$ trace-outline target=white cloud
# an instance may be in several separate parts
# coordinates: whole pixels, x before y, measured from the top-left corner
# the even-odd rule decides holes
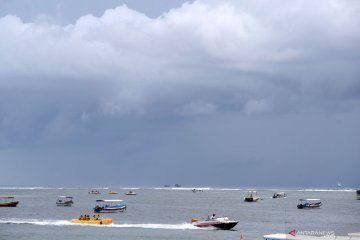
[[[72,24],[64,26],[43,22],[25,23],[17,17],[9,15],[0,19],[0,89],[12,89],[7,94],[14,99],[12,108],[5,108],[1,103],[0,108],[5,119],[10,113],[6,110],[25,106],[35,108],[19,98],[24,91],[31,95],[45,95],[54,106],[39,111],[49,111],[67,106],[63,111],[73,111],[67,115],[89,120],[94,117],[155,114],[160,117],[174,114],[174,109],[178,109],[183,115],[212,114],[225,111],[264,112],[281,111],[281,102],[287,103],[283,111],[312,107],[323,109],[330,98],[335,101],[342,101],[359,95],[359,45],[360,39],[358,14],[360,5],[357,1],[322,0],[318,1],[254,1],[240,2],[230,1],[197,1],[172,10],[157,18],[150,18],[143,14],[123,6],[108,10],[100,17],[85,15]],[[207,99],[203,103],[193,99]],[[272,105],[263,99],[272,99]],[[68,96],[58,101],[59,96]],[[40,114],[36,111],[27,114]]]

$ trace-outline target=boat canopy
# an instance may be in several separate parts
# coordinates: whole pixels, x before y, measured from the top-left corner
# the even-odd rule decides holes
[[[299,201],[317,201],[317,202],[322,200],[318,199],[299,199]]]
[[[117,200],[96,200],[96,202],[121,202],[124,200],[115,199]]]

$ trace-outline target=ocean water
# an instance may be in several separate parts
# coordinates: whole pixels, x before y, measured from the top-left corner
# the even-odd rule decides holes
[[[124,239],[128,240],[161,239],[171,240],[186,239],[210,240],[215,239],[240,239],[240,234],[245,239],[263,239],[263,235],[273,233],[286,233],[294,229],[298,231],[341,235],[345,235],[350,232],[360,232],[360,200],[356,200],[355,190],[323,190],[309,189],[305,190],[283,189],[257,189],[258,196],[262,199],[255,203],[248,203],[243,201],[243,197],[247,194],[247,189],[208,188],[201,192],[192,193],[191,188],[135,188],[137,196],[127,196],[123,194],[130,190],[123,188],[100,189],[101,195],[88,194],[89,189],[76,188],[72,189],[28,188],[0,188],[0,196],[15,196],[20,202],[17,208],[0,208],[0,240],[7,239],[27,240],[38,239],[64,240],[69,239]],[[127,206],[127,212],[101,214],[103,218],[108,217],[113,218],[113,225],[77,225],[70,222],[71,218],[77,218],[82,214],[94,215],[93,210],[96,199],[123,199]],[[233,230],[200,229],[190,224],[191,218],[205,218],[213,213],[219,216],[226,216],[239,222]],[[296,208],[299,198],[320,198],[323,203],[322,209],[300,210]],[[66,195],[74,197],[74,205],[70,207],[57,207],[55,203],[59,195]],[[273,192],[285,191],[289,197],[282,199],[272,199]],[[109,190],[118,191],[119,195],[108,195]]]

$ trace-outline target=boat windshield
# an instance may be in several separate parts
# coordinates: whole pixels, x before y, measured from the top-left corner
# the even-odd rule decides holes
[[[304,202],[312,202],[312,203],[316,202],[320,202],[322,200],[318,199],[299,199],[299,201]]]
[[[123,200],[96,200],[97,206],[115,206],[120,205],[121,202],[123,202]]]

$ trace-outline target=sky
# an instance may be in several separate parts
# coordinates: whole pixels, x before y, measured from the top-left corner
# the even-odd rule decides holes
[[[360,3],[356,0],[264,0],[241,1],[229,0],[163,1],[117,0],[100,1],[38,0],[0,0],[0,186],[159,186],[178,183],[184,186],[277,187],[334,188],[340,181],[344,187],[360,187]]]

